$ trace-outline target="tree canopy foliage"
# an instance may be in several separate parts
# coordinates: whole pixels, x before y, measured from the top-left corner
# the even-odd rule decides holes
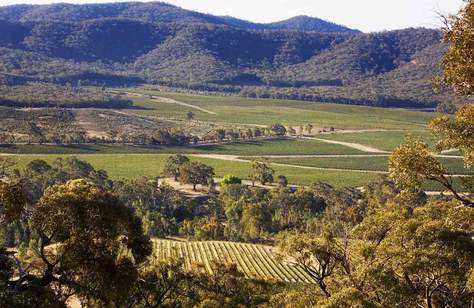
[[[473,73],[474,69],[473,65],[474,59],[474,47],[472,43],[474,39],[474,35],[473,31],[474,25],[474,2],[469,0],[459,14],[447,17],[446,22],[445,35],[444,40],[449,44],[449,48],[443,59],[442,64],[444,70],[444,74],[442,80],[445,85],[450,87],[457,93],[461,95],[474,95],[474,77]]]
[[[443,307],[451,305],[458,307],[469,306],[473,295],[471,290],[467,288],[469,274],[474,264],[472,233],[474,224],[473,209],[466,207],[459,209],[456,202],[430,202],[423,206],[414,208],[410,201],[404,206],[399,196],[383,204],[369,204],[369,210],[361,224],[349,232],[345,238],[339,238],[327,230],[316,236],[295,235],[286,238],[281,244],[282,251],[292,256],[318,283],[318,287],[312,290],[318,306],[331,307],[352,306],[377,307],[398,306]],[[297,301],[296,306],[308,305],[308,298],[301,295],[298,299],[290,298]]]
[[[145,3],[133,2],[125,3],[120,3],[106,4],[108,3],[96,4],[77,5],[64,3],[44,6],[22,5],[5,6],[0,9],[0,19],[15,21],[20,20],[24,22],[29,22],[47,20],[52,20],[66,22],[76,22],[92,20],[102,18],[118,18],[143,21],[154,23],[168,23],[172,22],[193,23],[207,23],[221,25],[226,25],[249,30],[274,30],[276,29],[285,30],[315,32],[357,32],[357,30],[353,30],[343,26],[323,20],[306,16],[299,16],[278,22],[265,24],[259,24],[226,16],[216,16],[189,11],[167,3],[161,2]]]
[[[364,206],[359,221],[349,226],[337,216],[322,220],[322,225],[317,236],[313,234],[291,234],[283,238],[280,244],[283,254],[290,257],[318,282],[318,286],[311,288],[312,296],[307,296],[308,290],[293,289],[278,296],[279,303],[292,306],[353,307],[469,307],[474,303],[474,290],[472,286],[474,263],[474,198],[473,176],[460,177],[449,173],[447,168],[435,157],[428,145],[421,140],[409,138],[406,143],[398,147],[389,159],[390,178],[395,182],[385,182],[370,184],[365,190]],[[458,16],[448,19],[449,26],[445,39],[452,45],[443,63],[445,70],[444,82],[460,94],[472,94],[472,54],[473,30],[472,15],[473,4],[470,0]],[[470,104],[460,108],[453,118],[445,116],[434,119],[431,124],[432,131],[438,139],[436,150],[458,150],[464,157],[465,167],[473,167],[474,105]],[[428,181],[436,182],[443,189],[447,190],[449,194],[428,198],[423,191],[423,186]]]
[[[213,183],[214,169],[211,167],[199,162],[193,161],[187,163],[180,166],[179,171],[179,178],[181,183],[186,184],[193,184],[193,190],[196,190],[196,186],[199,184],[206,187],[209,183]]]
[[[47,190],[35,209],[32,219],[32,229],[39,234],[40,266],[38,270],[43,273],[39,284],[43,286],[52,286],[62,293],[72,292],[91,300],[100,300],[106,303],[120,304],[137,278],[137,274],[134,264],[141,264],[151,252],[151,246],[149,240],[143,233],[141,221],[115,197],[109,193],[103,192],[98,187],[83,180],[72,180],[63,185],[53,186]],[[133,258],[124,257],[120,255],[122,248],[130,251]],[[56,242],[56,247],[50,246]],[[54,248],[54,253],[48,252]]]
[[[465,205],[474,207],[474,201],[470,195],[474,187],[473,182],[474,178],[472,176],[460,177],[460,184],[463,190],[460,193],[454,186],[455,177],[449,174],[448,169],[435,157],[426,144],[419,140],[409,140],[406,144],[399,146],[394,152],[389,161],[389,170],[392,178],[402,187],[420,189],[427,180],[436,182],[446,189]],[[474,105],[470,104],[462,107],[456,114],[454,122],[446,116],[434,119],[431,124],[433,132],[439,136],[437,147],[439,151],[445,150],[458,149],[463,154],[465,166],[470,169],[474,164]],[[462,193],[468,192],[467,196]]]

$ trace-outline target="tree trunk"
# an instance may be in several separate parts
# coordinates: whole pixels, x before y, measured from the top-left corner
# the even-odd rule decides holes
[[[40,285],[44,287],[49,286],[54,280],[54,278],[53,273],[51,268],[47,268],[43,275],[43,276],[40,281]]]
[[[431,298],[430,291],[428,287],[425,290],[425,297],[427,308],[433,308]]]
[[[323,280],[319,280],[318,285],[319,283],[320,288],[324,293],[327,298],[331,297],[331,294],[327,291],[327,287]]]

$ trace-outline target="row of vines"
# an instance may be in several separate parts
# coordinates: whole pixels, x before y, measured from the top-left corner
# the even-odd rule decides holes
[[[154,251],[153,257],[157,261],[165,261],[178,258],[182,259],[187,270],[190,270],[197,264],[201,265],[208,273],[212,273],[211,262],[216,261],[227,263],[232,263],[236,264],[238,268],[247,278],[288,282],[310,283],[314,283],[314,280],[304,272],[302,268],[291,263],[278,258],[274,248],[268,246],[240,243],[215,241],[197,242],[177,241],[156,239],[153,241]]]

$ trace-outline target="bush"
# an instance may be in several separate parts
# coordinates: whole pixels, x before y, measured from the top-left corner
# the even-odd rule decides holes
[[[242,184],[242,180],[239,178],[232,175],[226,175],[221,182],[221,185],[238,185]]]

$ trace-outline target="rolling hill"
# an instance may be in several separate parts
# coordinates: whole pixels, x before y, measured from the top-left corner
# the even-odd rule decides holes
[[[312,32],[347,33],[345,32],[353,33],[357,33],[361,31],[348,28],[344,26],[324,20],[319,18],[307,16],[297,16],[284,20],[276,22],[263,24],[261,23],[255,23],[227,16],[224,16],[219,18],[223,20],[223,24],[243,29],[252,30],[286,30],[293,31]]]
[[[278,22],[264,24],[251,22],[227,16],[217,16],[190,11],[164,2],[150,2],[146,3],[134,2],[122,2],[123,3],[77,5],[63,3],[47,5],[17,5],[0,7],[0,19],[11,21],[32,22],[39,22],[45,20],[63,22],[79,22],[96,19],[107,18],[118,18],[129,19],[152,23],[208,23],[218,25],[225,25],[248,30],[285,30],[315,32],[360,32],[337,24],[317,18],[306,16],[299,16]]]
[[[65,4],[38,6],[25,5],[0,7],[0,82],[7,85],[35,81],[73,84],[122,86],[143,83],[205,91],[227,92],[250,97],[281,98],[368,105],[406,107],[433,107],[446,98],[433,92],[430,80],[440,72],[438,64],[444,52],[440,31],[420,28],[368,34],[348,30],[337,25],[314,18],[301,16],[286,21],[269,24],[256,24],[229,17],[220,17],[189,11],[160,2],[146,3],[124,3],[83,5],[71,5]]]

